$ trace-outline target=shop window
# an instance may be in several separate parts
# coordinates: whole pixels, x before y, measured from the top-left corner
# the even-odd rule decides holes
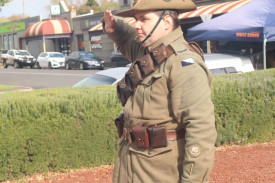
[[[127,6],[128,4],[128,0],[124,0],[124,6]]]
[[[60,38],[59,40],[58,38],[59,52],[63,53],[66,57],[67,56],[70,54],[70,43],[68,38]]]
[[[78,50],[79,51],[84,51],[85,50],[84,45],[84,40],[83,35],[77,35]]]

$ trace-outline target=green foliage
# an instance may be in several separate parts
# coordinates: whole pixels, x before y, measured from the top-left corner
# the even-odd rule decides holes
[[[274,140],[275,106],[275,69],[269,69],[265,71],[259,71],[243,74],[233,74],[214,77],[213,94],[213,100],[215,107],[215,111],[216,125],[218,133],[217,145],[232,143],[241,144],[249,143],[258,141],[262,142]]]
[[[113,0],[101,0],[101,4],[100,8],[101,12],[105,12],[107,10],[117,10],[118,8],[118,3]]]
[[[8,18],[4,17],[0,17],[0,23],[4,23],[10,21]],[[0,63],[0,64],[2,67],[2,63]],[[0,7],[0,11],[1,13],[1,9]]]
[[[91,7],[86,5],[81,5],[80,7],[76,9],[77,14],[80,15],[89,13],[91,9]]]
[[[15,88],[14,86],[6,85],[4,85],[0,84],[0,92],[3,91],[7,90],[11,90]]]
[[[115,126],[113,121],[120,112],[121,114],[122,108],[116,96],[115,87],[111,86],[100,86],[96,87],[70,88],[59,88],[43,90],[37,90],[25,92],[12,92],[0,94],[0,181],[10,179],[15,179],[25,175],[53,171],[63,171],[66,169],[71,169],[83,167],[92,167],[104,164],[110,164],[114,162],[117,152],[117,135]],[[218,133],[216,145],[235,143],[242,144],[274,140],[275,104],[275,69],[271,69],[264,71],[259,71],[243,74],[233,74],[214,77],[213,94],[212,98],[215,106],[216,125]]]
[[[12,0],[0,0],[0,6],[4,6],[4,4],[10,2]]]
[[[0,180],[13,179],[26,174],[32,174],[40,172],[55,171],[61,171],[65,169],[84,167],[91,167],[113,163],[117,149],[117,135],[113,120],[121,111],[121,107],[120,103],[117,99],[113,86],[92,88],[64,88],[48,90],[39,90],[21,93],[15,92],[0,95],[0,117],[1,121],[0,126]]]
[[[98,6],[99,6],[97,2],[95,1],[97,0],[88,0],[86,4],[86,5],[91,7],[95,5]]]

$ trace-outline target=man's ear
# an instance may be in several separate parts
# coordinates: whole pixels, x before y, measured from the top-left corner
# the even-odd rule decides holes
[[[166,30],[173,29],[174,23],[172,17],[167,15],[168,16],[163,17],[163,19],[165,23],[165,28]]]

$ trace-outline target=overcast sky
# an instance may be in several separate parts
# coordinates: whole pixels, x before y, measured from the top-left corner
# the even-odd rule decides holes
[[[50,4],[50,0],[13,0],[9,3],[6,3],[5,5],[1,7],[2,11],[0,13],[0,17],[8,17],[14,14],[23,14],[23,11],[25,15],[26,16],[31,16],[29,17],[41,15],[44,17],[42,18],[48,18],[49,12],[45,7]],[[24,12],[23,10],[23,1],[24,2]]]

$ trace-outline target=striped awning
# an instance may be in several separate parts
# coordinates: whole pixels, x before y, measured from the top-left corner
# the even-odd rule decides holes
[[[185,13],[183,13],[179,15],[179,19],[183,19],[188,18],[197,17],[203,14],[220,14],[232,11],[248,3],[253,0],[239,0],[237,1],[233,1],[222,3],[207,5],[197,7],[197,9],[193,11]],[[102,30],[102,24],[99,24],[95,26],[88,30],[89,32],[93,31]],[[135,23],[135,19],[133,18],[127,18],[127,20],[131,25]]]
[[[197,7],[197,9],[190,12],[180,14],[179,17],[179,19],[190,18],[199,16],[203,14],[212,14],[212,15],[216,14],[220,14],[229,12],[239,8],[244,5],[252,1],[253,0],[240,0],[238,1],[234,1],[222,3],[208,5],[202,6]]]
[[[70,34],[71,32],[71,30],[70,25],[68,21],[63,19],[52,19],[54,20],[49,20],[38,22],[30,26],[25,32],[25,37],[30,37],[46,35],[53,35]]]
[[[89,32],[93,31],[102,30],[102,23],[99,24],[93,27],[88,30]],[[135,23],[135,19],[133,18],[126,18],[127,22],[131,25],[133,25]]]

